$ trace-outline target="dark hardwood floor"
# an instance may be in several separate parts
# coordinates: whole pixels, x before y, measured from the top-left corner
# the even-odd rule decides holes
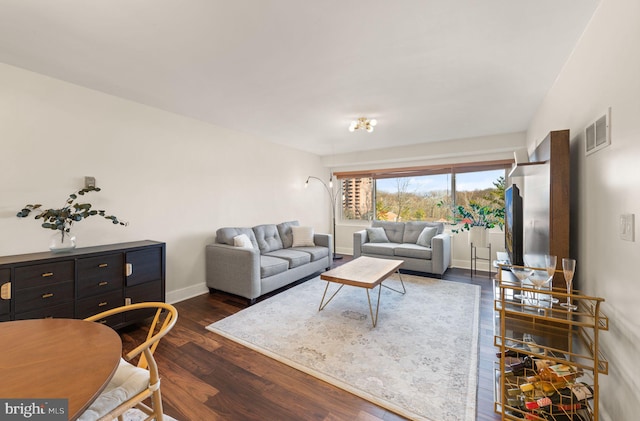
[[[155,353],[162,379],[164,412],[180,421],[221,420],[229,421],[252,420],[323,420],[327,421],[350,420],[400,420],[404,418],[360,398],[206,330],[205,326],[247,307],[245,300],[221,293],[203,295],[175,304],[179,312],[179,319],[173,330],[162,340]],[[493,362],[496,358],[493,343],[493,308],[492,283],[486,273],[479,272],[472,279],[468,270],[449,269],[443,278],[450,281],[475,284],[482,286],[477,407],[477,420],[499,420],[500,416],[493,411]],[[121,331],[125,349],[145,334],[143,327],[133,326]],[[341,264],[350,260],[349,255],[335,264]]]

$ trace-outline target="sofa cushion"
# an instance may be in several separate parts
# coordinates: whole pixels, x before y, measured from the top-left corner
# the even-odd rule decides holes
[[[259,225],[252,228],[259,248],[262,254],[281,249],[283,248],[283,244],[278,232],[277,228],[275,224],[265,224],[263,225]]]
[[[265,254],[265,256],[280,258],[288,261],[290,269],[310,263],[311,257],[309,253],[307,253],[289,248],[290,249],[281,249],[270,252]]]
[[[403,238],[403,243],[417,243],[419,235],[423,232],[424,228],[429,227],[435,227],[437,231],[437,234],[442,234],[444,231],[444,223],[440,222],[414,221],[405,222],[405,226]]]
[[[293,238],[293,242],[292,247],[310,247],[315,246],[314,239],[314,231],[312,227],[303,227],[297,226],[295,227],[291,227]]]
[[[241,234],[239,235],[238,235],[233,238],[234,242],[234,246],[239,247],[249,248],[253,248],[253,246],[249,238],[246,234]]]
[[[380,221],[374,220],[372,223],[372,227],[380,227],[384,228],[386,235],[390,242],[397,243],[403,243],[403,237],[405,226],[405,222]]]
[[[289,267],[289,262],[286,260],[274,257],[262,255],[260,258],[260,277],[264,278],[278,274],[287,271]]]
[[[394,249],[401,244],[395,243],[366,243],[362,245],[362,252],[366,254],[374,254],[390,256],[394,256]]]
[[[432,249],[415,244],[404,243],[394,248],[394,255],[400,257],[415,258],[420,259],[431,260],[432,253]]]
[[[366,229],[369,242],[374,243],[388,243],[389,240],[385,232],[384,228],[380,227],[372,227]]]
[[[281,223],[277,225],[277,229],[283,244],[283,248],[288,248],[292,247],[293,239],[291,227],[295,226],[299,226],[299,222],[294,220],[295,221],[290,221]]]
[[[416,244],[422,246],[431,248],[431,241],[433,237],[437,235],[437,228],[435,227],[425,227],[421,233],[420,234],[416,242]]]
[[[436,227],[437,229],[437,235],[443,234],[445,229],[444,223],[442,222],[427,222],[426,225],[430,227]]]
[[[221,244],[226,244],[234,247],[234,238],[239,235],[245,234],[250,240],[253,246],[253,248],[258,249],[258,244],[252,228],[226,227],[217,229],[216,234],[216,243]]]
[[[329,250],[327,247],[319,246],[315,246],[313,247],[292,247],[292,251],[293,250],[301,251],[309,254],[312,262],[317,261],[326,257],[329,255]]]

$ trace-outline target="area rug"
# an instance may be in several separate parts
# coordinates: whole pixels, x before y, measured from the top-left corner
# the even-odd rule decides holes
[[[405,296],[383,287],[377,326],[373,328],[365,290],[346,285],[322,311],[317,310],[327,282],[315,278],[208,326],[210,330],[408,418],[437,421],[454,420],[475,420],[480,290],[478,286],[407,275],[401,275],[407,290]],[[384,283],[398,290],[400,285],[395,274]],[[371,295],[375,311],[376,288]],[[337,288],[331,284],[329,293]]]

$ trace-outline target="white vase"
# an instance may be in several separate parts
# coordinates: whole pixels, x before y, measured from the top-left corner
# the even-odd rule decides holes
[[[471,226],[469,233],[469,243],[474,245],[476,247],[486,247],[486,230],[484,227],[476,226]]]
[[[53,252],[64,252],[73,250],[76,246],[76,239],[75,234],[71,231],[60,230],[56,230],[52,236],[49,245],[49,249]]]

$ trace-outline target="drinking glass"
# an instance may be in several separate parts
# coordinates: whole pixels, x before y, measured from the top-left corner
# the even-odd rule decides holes
[[[538,291],[535,293],[536,299],[536,305],[538,308],[538,312],[543,312],[544,310],[541,304],[542,301],[541,296],[541,292],[542,286],[546,284],[550,279],[546,271],[539,270],[535,270],[529,277],[530,282],[534,285],[534,289]]]
[[[549,277],[547,282],[552,281],[557,265],[557,257],[553,255],[545,255],[545,265],[547,272],[548,277]],[[559,303],[558,299],[557,299],[550,295],[549,300],[553,303]]]
[[[513,267],[512,266],[511,271],[514,275],[520,282],[522,287],[523,282],[534,272],[532,270],[525,268],[519,268]],[[520,300],[524,299],[522,294],[514,294],[514,298]]]
[[[562,261],[564,278],[565,278],[567,289],[567,294],[571,294],[572,287],[572,281],[574,276],[575,270],[576,260],[569,258],[563,258]],[[561,306],[568,309],[569,311],[577,309],[577,305],[571,304],[570,296],[567,296],[567,303],[561,303]]]
[[[545,255],[545,264],[546,270],[550,280],[552,279],[556,269],[557,261],[557,257],[552,255]]]

